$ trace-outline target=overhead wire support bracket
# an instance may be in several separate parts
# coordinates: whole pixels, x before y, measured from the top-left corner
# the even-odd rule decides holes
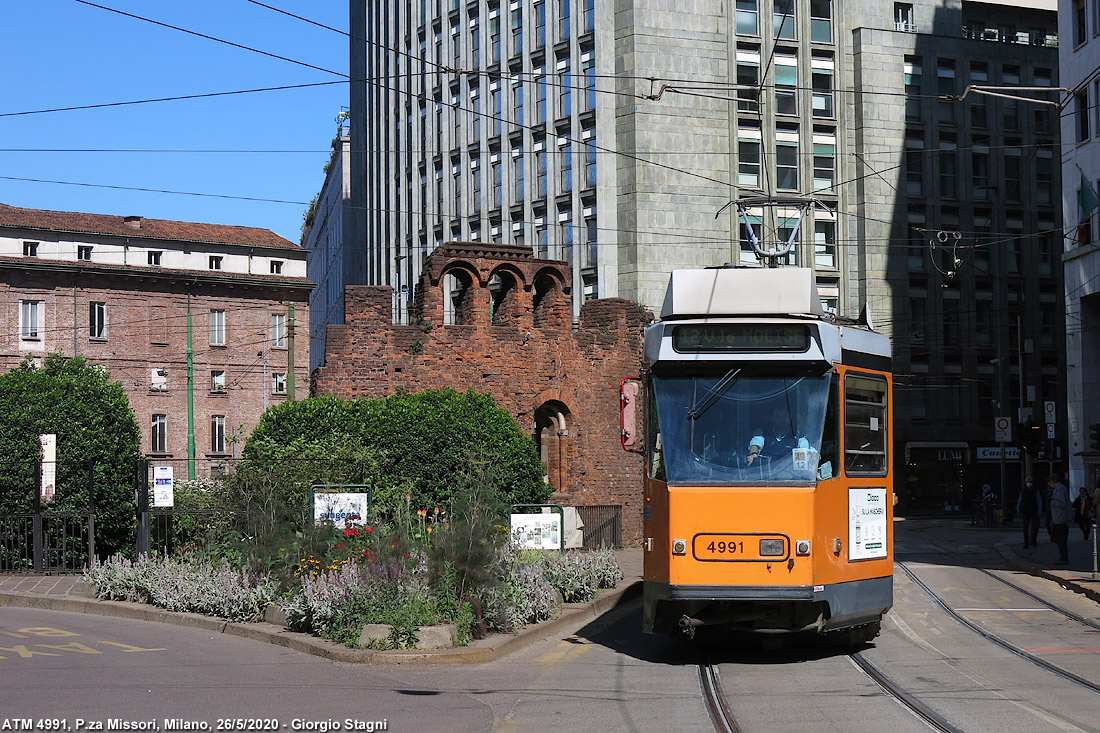
[[[1061,92],[1068,93],[1074,90],[1064,88],[1046,87],[991,86],[977,85],[968,85],[961,95],[944,97],[941,98],[962,102],[968,94],[972,93],[1020,101],[1030,102],[1060,107],[1064,106],[1061,102],[1033,98],[1006,92],[1020,92],[1024,91],[1041,92]]]
[[[792,195],[785,196],[767,195],[742,196],[729,202],[716,213],[715,219],[731,206],[736,207],[751,247],[756,257],[768,267],[777,267],[779,259],[793,251],[801,224],[807,212],[812,209],[820,209],[830,212],[834,211],[817,197]],[[797,207],[799,212],[795,223],[785,241],[781,241],[774,247],[765,250],[760,237],[750,223],[749,209],[761,207]]]

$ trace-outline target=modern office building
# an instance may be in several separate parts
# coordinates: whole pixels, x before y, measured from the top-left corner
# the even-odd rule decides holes
[[[354,261],[348,255],[350,249],[343,246],[345,236],[349,229],[353,210],[350,205],[350,162],[351,146],[347,126],[340,123],[330,160],[325,169],[326,177],[323,187],[307,212],[303,224],[302,244],[307,254],[307,277],[316,285],[310,295],[310,373],[324,364],[328,324],[344,323],[344,282],[356,283],[355,274],[344,271]]]
[[[268,406],[307,394],[308,340],[293,336],[308,334],[310,282],[306,278],[305,251],[265,229],[95,214],[38,210],[0,205],[0,287],[5,327],[0,335],[0,371],[11,370],[27,358],[40,362],[48,354],[80,355],[106,369],[122,385],[143,433],[141,451],[162,465],[175,465],[178,479],[188,475],[186,460],[194,458],[197,475],[207,475],[215,464],[239,455],[238,447]],[[195,456],[188,454],[192,434]]]
[[[1058,412],[1058,430],[1066,429],[1069,439],[1069,485],[1074,495],[1080,486],[1092,488],[1100,483],[1100,446],[1097,442],[1100,425],[1100,226],[1097,193],[1100,182],[1100,94],[1100,7],[1084,0],[1066,0],[1059,4],[1060,34],[1064,42],[1060,47],[1061,85],[1070,90],[1062,118],[1062,177],[1065,252],[1062,258],[1065,281],[1066,320],[1066,378],[1068,385],[1067,410]]]
[[[428,253],[445,240],[471,240],[531,246],[536,256],[565,260],[573,270],[574,315],[587,297],[621,296],[657,308],[672,268],[724,265],[760,266],[749,240],[757,236],[768,250],[792,243],[781,264],[812,267],[826,309],[853,318],[867,305],[874,323],[894,340],[897,387],[896,474],[901,500],[917,509],[960,505],[971,484],[1000,480],[1000,454],[1006,455],[1005,481],[1019,479],[1015,453],[994,442],[994,418],[1060,398],[1062,341],[1057,110],[1032,100],[1057,100],[1058,32],[1053,1],[846,3],[835,0],[700,0],[687,7],[664,0],[600,3],[590,0],[422,0],[412,3],[351,1],[351,67],[352,83],[351,117],[354,268],[362,282],[395,286],[395,321],[406,321],[408,290]],[[1020,87],[993,95],[967,91],[971,86]]]

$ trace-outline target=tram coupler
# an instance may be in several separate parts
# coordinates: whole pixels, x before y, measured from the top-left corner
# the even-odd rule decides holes
[[[696,632],[696,628],[705,625],[702,620],[694,618],[684,615],[679,619],[678,624],[683,634],[689,639],[693,639]]]

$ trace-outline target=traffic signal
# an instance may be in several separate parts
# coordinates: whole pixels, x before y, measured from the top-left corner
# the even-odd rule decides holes
[[[1040,433],[1038,425],[1031,421],[1025,423],[1017,423],[1018,446],[1023,451],[1033,456],[1037,455],[1041,449],[1043,439]],[[1098,445],[1100,445],[1100,424],[1096,424]]]
[[[1100,451],[1100,423],[1089,425],[1089,449],[1095,451]]]

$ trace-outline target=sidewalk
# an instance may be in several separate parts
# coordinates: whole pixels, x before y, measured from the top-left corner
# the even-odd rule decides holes
[[[1021,523],[1017,521],[1000,529],[1014,531],[1017,541],[997,543],[994,548],[1006,562],[1027,573],[1058,582],[1067,588],[1083,594],[1100,603],[1100,580],[1093,578],[1093,532],[1087,541],[1082,539],[1082,533],[1076,524],[1070,524],[1069,543],[1069,566],[1056,565],[1059,556],[1057,546],[1050,540],[1045,528],[1040,528],[1037,547],[1023,549],[1023,536]]]
[[[173,613],[145,604],[95,600],[93,588],[78,574],[62,575],[0,575],[0,605],[94,614],[192,627],[244,637],[341,662],[385,664],[427,663],[432,664],[488,663],[586,620],[598,618],[640,592],[643,567],[642,549],[636,547],[619,549],[616,553],[624,578],[615,588],[601,591],[595,600],[587,603],[566,604],[558,617],[522,629],[514,634],[495,634],[466,646],[436,650],[355,650],[307,634],[289,631],[284,627],[262,622],[243,624],[197,614]]]

